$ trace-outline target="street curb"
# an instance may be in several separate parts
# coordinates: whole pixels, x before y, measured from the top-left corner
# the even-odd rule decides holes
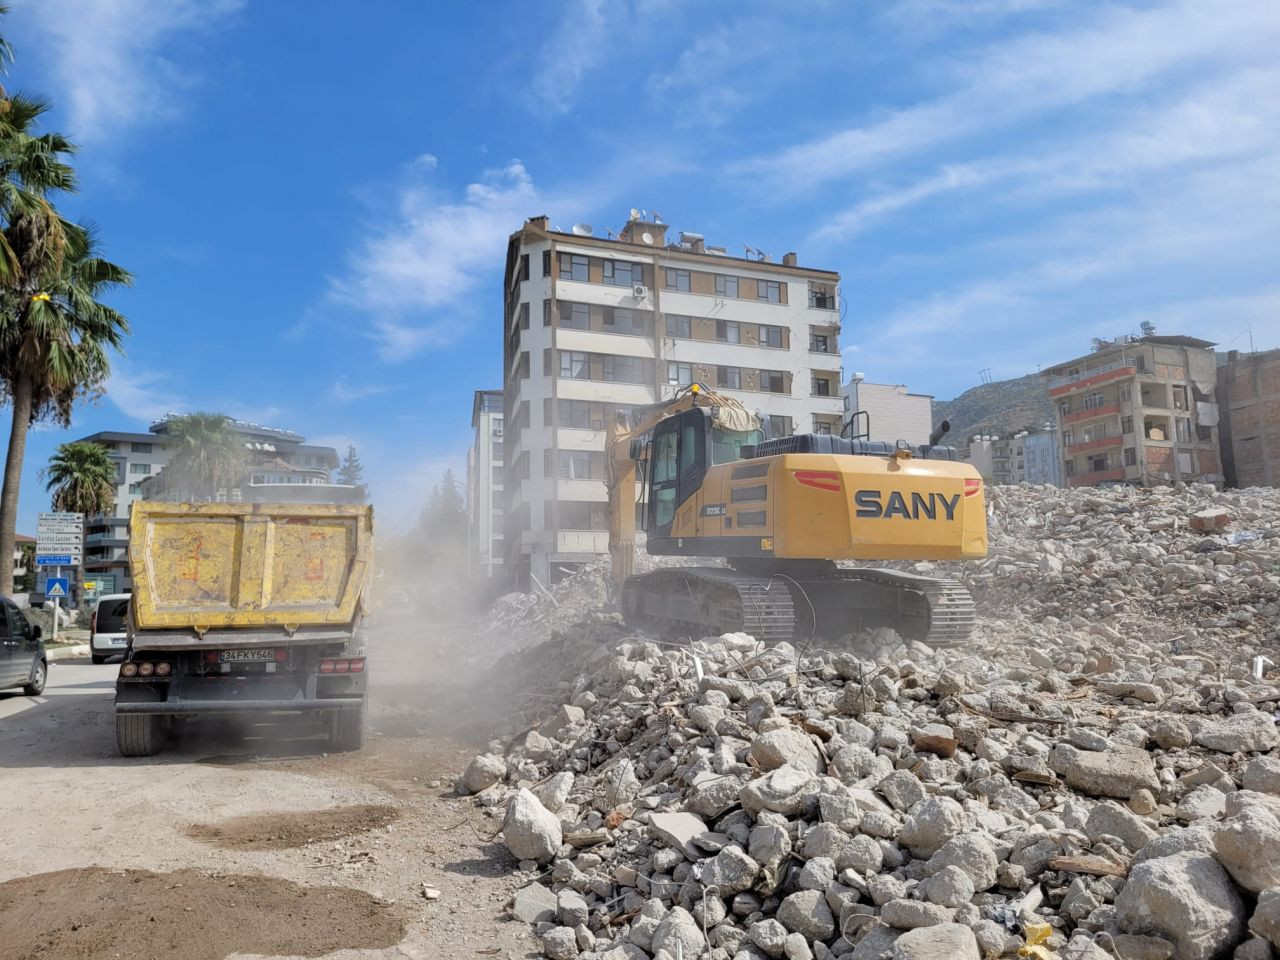
[[[62,647],[46,651],[46,659],[51,662],[54,661],[84,657],[90,655],[90,645],[86,643],[67,647]]]

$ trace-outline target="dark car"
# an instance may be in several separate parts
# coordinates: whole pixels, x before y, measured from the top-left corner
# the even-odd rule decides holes
[[[47,656],[41,637],[42,631],[38,625],[32,625],[20,609],[9,598],[0,598],[3,614],[0,618],[0,690],[21,685],[25,694],[35,696],[43,692],[47,676]]]

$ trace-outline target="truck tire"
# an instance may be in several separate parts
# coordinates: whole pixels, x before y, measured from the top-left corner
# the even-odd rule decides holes
[[[118,749],[121,755],[127,757],[152,756],[160,752],[163,746],[164,728],[161,717],[153,715],[133,714],[125,714],[116,716],[116,728]]]
[[[336,752],[358,751],[362,746],[365,709],[363,704],[359,710],[347,710],[335,711],[331,716],[330,739],[331,748]]]

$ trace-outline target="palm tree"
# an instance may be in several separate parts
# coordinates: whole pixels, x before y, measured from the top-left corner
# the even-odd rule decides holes
[[[45,475],[46,489],[52,493],[52,504],[55,510],[93,514],[106,514],[114,505],[117,469],[104,447],[95,442],[72,442],[59,445],[49,462]]]
[[[241,481],[245,469],[246,453],[243,438],[230,426],[231,418],[219,413],[198,412],[168,419],[164,428],[171,456],[163,473],[165,490],[194,498],[212,498],[221,490],[227,490]]]

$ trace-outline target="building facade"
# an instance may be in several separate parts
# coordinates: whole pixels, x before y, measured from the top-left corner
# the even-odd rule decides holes
[[[973,437],[968,447],[961,450],[961,458],[973,465],[989,484],[1016,484],[1021,483],[1062,485],[1062,471],[1057,432],[1051,425],[1042,430],[1019,432],[1007,437],[983,435]]]
[[[910,393],[904,385],[879,384],[866,382],[859,373],[854,376],[841,390],[845,422],[851,422],[851,435],[856,436],[866,433],[869,440],[893,443],[900,439],[914,446],[925,444],[932,430],[932,395]]]
[[[1238,351],[1229,351],[1226,363],[1217,368],[1218,397],[1221,417],[1220,438],[1226,484],[1233,487],[1280,486],[1280,349],[1242,356]]]
[[[1157,336],[1149,326],[1144,336],[1096,342],[1094,352],[1045,370],[1048,393],[1055,406],[1061,443],[1064,484],[1071,486],[1123,483],[1149,485],[1182,481],[1222,482],[1224,478],[1219,447],[1216,390],[1216,360],[1212,342],[1184,336]]]
[[[567,234],[550,228],[546,217],[534,217],[510,238],[504,279],[505,557],[512,585],[528,589],[532,577],[543,583],[608,550],[608,522],[604,449],[606,424],[615,412],[665,399],[695,381],[733,396],[762,417],[772,437],[812,431],[838,433],[841,426],[838,273],[801,267],[789,252],[780,263],[735,257],[688,232],[668,244],[665,224],[635,212],[616,239],[595,238],[586,226]]]
[[[1014,482],[1011,461],[1012,447],[1010,439],[992,435],[981,435],[972,437],[968,446],[960,452],[961,459],[971,464],[988,484],[1008,484]]]
[[[155,484],[163,482],[161,474],[169,459],[167,430],[171,415],[151,423],[148,433],[105,431],[83,437],[79,442],[93,442],[105,447],[116,468],[115,504],[110,515],[99,514],[86,517],[82,580],[95,583],[91,594],[129,591],[132,587],[128,569],[129,515],[133,502],[155,493]],[[244,437],[246,452],[246,474],[242,485],[327,483],[339,460],[334,448],[305,444],[305,438],[293,432],[232,419],[230,426]],[[227,492],[227,500],[241,500],[241,487]]]
[[[502,390],[477,390],[474,395],[472,416],[473,442],[468,454],[468,522],[471,569],[478,576],[490,579],[500,577],[503,569],[504,460],[504,415]]]

